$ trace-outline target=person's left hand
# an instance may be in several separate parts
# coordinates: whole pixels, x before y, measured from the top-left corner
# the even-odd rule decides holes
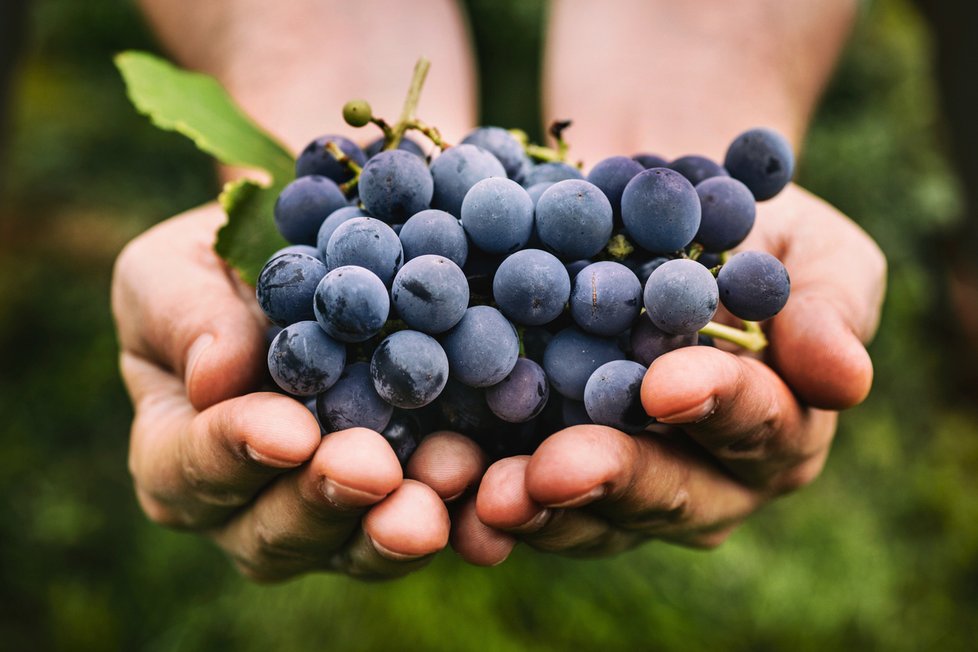
[[[792,295],[782,312],[764,325],[771,342],[762,359],[703,346],[674,350],[653,362],[642,386],[644,409],[659,422],[652,430],[634,437],[602,426],[577,426],[560,431],[545,440],[532,456],[507,458],[494,463],[484,475],[477,496],[458,509],[453,520],[452,545],[465,559],[477,564],[500,564],[519,539],[540,550],[572,555],[604,555],[616,553],[651,538],[702,548],[719,546],[743,520],[771,499],[812,482],[824,466],[836,427],[837,411],[859,404],[869,392],[873,367],[864,346],[877,327],[885,282],[885,260],[873,240],[835,209],[793,185],[772,201],[759,204],[758,223],[743,249],[762,249],[783,260],[792,278]]]

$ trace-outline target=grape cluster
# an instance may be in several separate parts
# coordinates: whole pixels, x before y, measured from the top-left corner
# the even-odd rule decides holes
[[[493,457],[531,452],[545,435],[568,425],[596,423],[635,433],[650,423],[640,401],[640,389],[647,367],[660,355],[682,347],[713,343],[699,331],[710,323],[720,304],[738,319],[755,322],[772,317],[784,307],[790,289],[787,271],[773,255],[754,251],[726,254],[746,238],[755,221],[755,202],[773,197],[792,179],[793,154],[782,136],[757,128],[736,137],[722,165],[701,156],[686,156],[670,162],[650,154],[605,158],[586,175],[562,160],[534,163],[517,137],[502,128],[482,126],[429,161],[417,143],[405,138],[392,150],[381,139],[362,149],[342,135],[316,138],[298,157],[295,180],[282,191],[273,214],[280,233],[293,244],[270,257],[257,280],[257,302],[276,327],[269,346],[268,369],[277,386],[310,405],[325,433],[359,425],[383,433],[404,464],[424,433],[444,427],[473,437]],[[349,107],[351,125],[369,122],[369,108]]]

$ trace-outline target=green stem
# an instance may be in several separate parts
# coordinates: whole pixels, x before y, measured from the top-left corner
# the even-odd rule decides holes
[[[711,321],[698,332],[716,338],[732,342],[754,352],[761,352],[767,345],[767,339],[757,322],[746,324],[748,328],[744,330]]]
[[[393,128],[391,136],[383,149],[387,150],[396,149],[410,124],[414,119],[421,92],[431,64],[427,58],[421,56],[415,64],[412,79],[399,121]]]
[[[438,129],[418,119],[413,119],[407,126],[408,129],[414,129],[420,132],[443,151],[451,146],[443,140]]]
[[[371,119],[371,122],[381,129],[385,142],[390,140],[393,136],[393,131],[389,124],[382,118],[377,118],[375,117]]]
[[[552,148],[547,147],[534,144],[526,144],[524,148],[527,155],[539,161],[550,162],[561,162],[560,154]]]
[[[345,194],[349,194],[357,185],[362,171],[362,167],[348,157],[336,143],[332,141],[327,141],[325,148],[330,155],[339,163],[346,166],[352,173],[353,177],[347,182],[340,184],[341,191]]]
[[[690,248],[689,253],[687,257],[691,260],[697,260],[704,251],[703,246],[697,243],[693,243]]]

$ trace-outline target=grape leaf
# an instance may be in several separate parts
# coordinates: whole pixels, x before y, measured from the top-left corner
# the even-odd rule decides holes
[[[275,202],[283,186],[277,183],[266,188],[249,179],[239,179],[226,183],[218,199],[230,219],[219,229],[215,250],[227,263],[237,270],[246,283],[254,286],[262,267],[272,253],[288,244],[276,229],[272,217]]]
[[[279,181],[289,178],[294,174],[294,159],[284,147],[246,116],[217,81],[209,76],[179,69],[168,62],[145,52],[128,51],[116,55],[115,62],[126,84],[128,96],[139,112],[147,115],[156,126],[183,134],[195,142],[198,147],[226,164],[261,169],[266,171]]]
[[[264,170],[273,178],[268,187],[246,179],[231,182],[224,187],[219,200],[229,219],[218,233],[215,251],[247,281],[254,284],[262,266],[271,253],[287,244],[275,228],[273,218],[274,203],[281,190],[294,176],[294,158],[283,146],[248,117],[215,79],[205,75],[179,69],[168,62],[146,52],[128,51],[115,56],[115,62],[125,82],[128,96],[139,112],[146,115],[158,128],[177,132],[191,139],[200,149],[226,164]]]

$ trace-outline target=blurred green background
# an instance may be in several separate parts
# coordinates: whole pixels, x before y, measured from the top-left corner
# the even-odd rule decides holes
[[[144,520],[133,499],[125,460],[131,411],[119,380],[108,298],[112,260],[125,242],[155,222],[215,196],[212,163],[179,136],[158,131],[129,107],[110,57],[126,48],[158,49],[134,7],[124,0],[7,0],[6,45],[18,31],[14,5],[28,6],[24,46],[12,87],[0,196],[0,648],[7,650],[338,649],[512,650],[663,649],[671,650],[974,649],[978,627],[978,422],[956,373],[969,357],[945,306],[946,240],[964,221],[966,179],[958,179],[941,143],[952,140],[941,116],[933,67],[935,40],[915,6],[903,0],[877,0],[868,6],[808,138],[799,180],[852,216],[880,242],[890,259],[890,290],[880,333],[871,350],[878,370],[874,393],[864,405],[844,415],[829,467],[814,485],[765,509],[716,552],[701,553],[654,543],[611,560],[577,563],[518,549],[507,564],[490,570],[467,567],[448,551],[429,570],[391,584],[364,584],[324,574],[273,587],[257,587],[239,579],[219,552],[199,538],[161,529]],[[534,128],[537,53],[545,10],[543,2],[471,0],[485,91],[484,122]]]

